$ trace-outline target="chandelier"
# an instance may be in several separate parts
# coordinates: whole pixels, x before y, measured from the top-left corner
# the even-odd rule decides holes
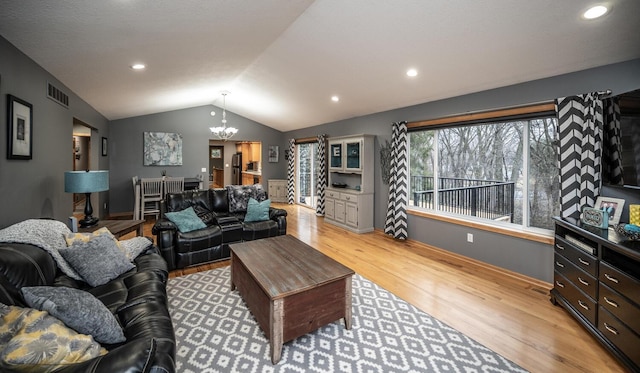
[[[227,123],[226,116],[226,95],[230,92],[224,91],[221,93],[223,97],[223,105],[222,122],[222,126],[214,127],[210,127],[212,134],[216,136],[220,139],[224,141],[230,138],[238,132],[238,129],[233,127],[227,127],[226,124]],[[211,114],[213,117],[216,113],[212,110]]]

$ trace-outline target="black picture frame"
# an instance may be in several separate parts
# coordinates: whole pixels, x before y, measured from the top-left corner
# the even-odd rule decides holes
[[[7,108],[7,120],[8,134],[7,139],[8,143],[7,148],[7,159],[31,160],[33,152],[33,106],[29,103],[8,93]]]
[[[101,155],[103,156],[107,156],[108,154],[108,140],[106,137],[102,137],[101,148]]]

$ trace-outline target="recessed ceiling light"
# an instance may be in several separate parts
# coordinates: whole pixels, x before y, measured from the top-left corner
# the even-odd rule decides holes
[[[408,71],[407,69],[406,75],[410,77],[414,77],[418,75],[418,73],[416,69],[409,69]]]
[[[142,70],[146,68],[147,67],[143,64],[135,64],[131,65],[131,68],[135,70]]]
[[[606,14],[609,10],[606,6],[602,5],[597,5],[590,8],[582,14],[585,19],[595,19],[600,17]]]
[[[331,97],[331,100],[334,102],[339,102],[339,97],[335,95]]]

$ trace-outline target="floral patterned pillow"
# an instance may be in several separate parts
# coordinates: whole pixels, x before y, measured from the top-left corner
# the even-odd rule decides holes
[[[261,202],[267,199],[267,194],[261,184],[255,184],[253,185],[245,185],[241,186],[237,185],[230,185],[226,186],[229,200],[229,212],[233,213],[240,212],[246,212],[248,204],[250,198],[252,198],[259,202]]]

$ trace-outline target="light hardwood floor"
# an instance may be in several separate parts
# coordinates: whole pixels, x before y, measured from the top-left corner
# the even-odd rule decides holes
[[[420,309],[532,372],[625,372],[624,368],[561,307],[552,305],[549,300],[550,284],[525,278],[410,240],[404,242],[391,239],[379,231],[358,235],[327,224],[311,210],[297,205],[273,204],[288,211],[288,233],[338,261]],[[172,277],[228,265],[229,260],[171,272]],[[145,235],[151,236],[151,223],[145,224]]]

